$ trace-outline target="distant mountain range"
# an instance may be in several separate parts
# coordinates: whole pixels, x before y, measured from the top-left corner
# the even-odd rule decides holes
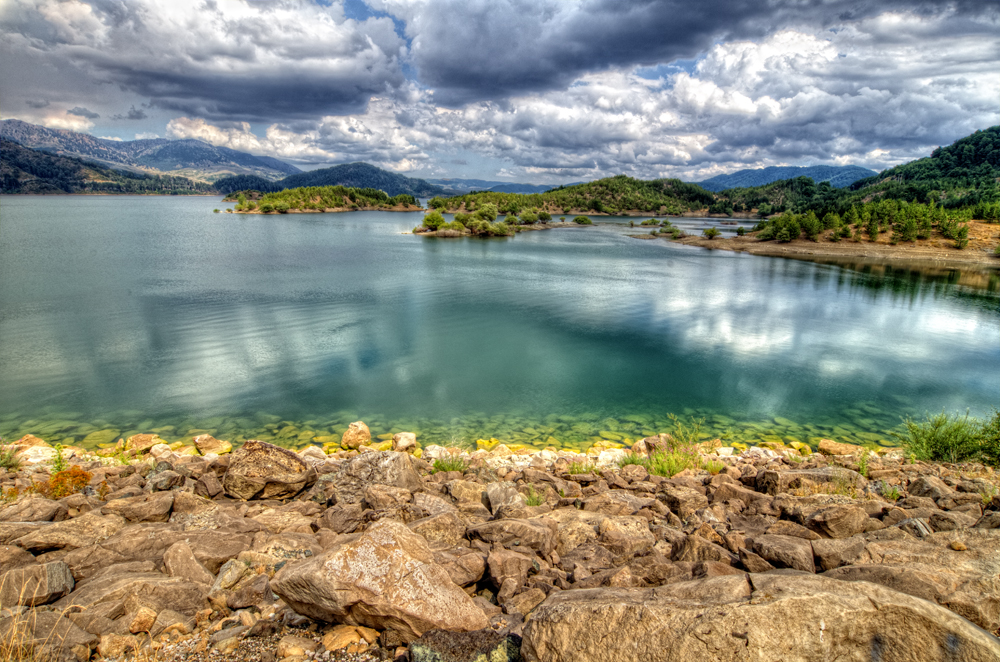
[[[0,193],[7,194],[117,193],[122,194],[212,194],[214,190],[211,184],[180,177],[115,170],[73,157],[58,156],[44,151],[32,149],[0,137]]]
[[[490,191],[508,193],[519,193],[523,194],[542,193],[555,188],[556,185],[537,185],[476,179],[446,178],[448,179],[427,179],[430,183],[444,188],[449,195],[456,195],[463,194],[473,191]],[[569,186],[574,184],[565,184]]]
[[[831,166],[821,165],[805,167],[786,166],[782,167],[775,166],[758,169],[744,169],[725,175],[720,175],[697,183],[708,191],[717,192],[732,188],[741,188],[761,186],[777,181],[791,179],[804,176],[812,178],[816,183],[827,181],[835,188],[845,188],[859,180],[878,175],[876,171],[857,166]]]
[[[401,194],[408,194],[420,198],[447,194],[446,190],[421,179],[411,178],[391,172],[363,162],[357,162],[299,173],[276,181],[271,181],[257,176],[245,175],[222,178],[215,182],[216,188],[221,192],[226,194],[243,190],[258,190],[264,192],[276,192],[287,188],[342,185],[346,187],[378,189],[384,191],[391,197]]]
[[[273,180],[301,172],[299,168],[270,157],[258,156],[192,139],[175,140],[155,139],[120,141],[97,138],[91,135],[65,130],[50,129],[14,119],[0,121],[0,136],[29,148],[41,150],[59,155],[80,158],[121,170],[178,176],[210,182],[229,175],[254,175]]]

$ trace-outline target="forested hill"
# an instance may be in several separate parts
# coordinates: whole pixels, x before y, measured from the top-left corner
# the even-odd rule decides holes
[[[18,120],[0,120],[0,137],[15,141],[28,148],[44,150],[61,156],[77,157],[117,169],[125,169],[155,174],[166,173],[210,181],[232,174],[253,174],[271,180],[301,172],[299,168],[270,157],[262,157],[192,139],[177,140],[153,139],[118,141],[99,138],[87,134],[64,130],[50,129]]]
[[[422,179],[411,178],[387,171],[367,163],[355,162],[296,174],[274,182],[259,177],[247,176],[226,177],[216,181],[216,187],[222,193],[227,194],[238,191],[257,190],[266,193],[301,187],[342,186],[349,188],[382,190],[391,197],[403,194],[419,197],[428,197],[444,194],[444,188],[430,184]]]
[[[152,175],[111,169],[73,157],[57,156],[43,151],[27,148],[16,142],[0,138],[0,193],[9,194],[25,193],[36,194],[81,193],[157,194],[205,194],[215,192],[210,184],[179,177],[164,175]]]
[[[775,213],[788,210],[800,213],[811,210],[821,215],[828,213],[844,214],[849,207],[865,202],[888,200],[936,204],[948,209],[970,209],[976,217],[994,214],[993,209],[1000,201],[1000,126],[995,126],[960,139],[951,145],[935,149],[930,156],[889,169],[876,176],[857,181],[846,189],[834,189],[827,183],[817,184],[810,179],[802,177],[757,187],[728,189],[717,194],[717,199],[712,208],[713,212],[743,212]]]
[[[799,177],[809,177],[815,182],[829,182],[833,188],[844,188],[859,180],[879,175],[875,171],[857,166],[835,166],[822,165],[806,167],[784,166],[774,166],[758,169],[744,169],[729,174],[717,176],[697,183],[703,188],[710,191],[717,192],[732,188],[763,186],[778,181],[792,179]]]
[[[676,214],[706,208],[714,201],[714,195],[695,184],[684,183],[676,179],[664,179],[648,181],[640,180],[622,175],[586,183],[557,188],[540,194],[519,194],[490,191],[475,193],[444,199],[438,198],[430,202],[434,206],[449,210],[465,209],[470,211],[485,203],[495,204],[500,213],[519,213],[523,210],[536,209],[565,214],[590,211],[601,213],[615,214],[624,211],[641,211],[653,214]]]

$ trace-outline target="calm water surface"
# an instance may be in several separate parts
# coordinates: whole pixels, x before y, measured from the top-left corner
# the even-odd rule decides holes
[[[984,415],[1000,403],[1000,281],[995,273],[938,273],[844,268],[798,261],[733,254],[631,238],[621,221],[486,240],[434,240],[406,234],[422,215],[372,212],[275,216],[213,215],[218,198],[92,197],[7,197],[0,199],[0,436],[12,438],[30,431],[55,441],[94,444],[137,431],[159,430],[168,441],[202,429],[233,439],[262,438],[290,444],[330,440],[355,419],[366,420],[376,435],[415,428],[425,442],[495,436],[506,441],[586,446],[594,440],[632,438],[668,427],[667,413],[706,418],[706,432],[752,442],[772,435],[806,441],[824,436],[886,442],[902,416],[946,409]],[[701,228],[707,221],[683,220],[675,224]]]

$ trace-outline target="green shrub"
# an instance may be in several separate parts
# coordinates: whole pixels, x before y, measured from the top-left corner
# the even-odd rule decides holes
[[[651,457],[648,469],[649,473],[657,476],[672,477],[683,470],[697,466],[697,453],[690,451],[671,451],[673,452],[657,453]]]
[[[281,214],[287,214],[291,207],[287,202],[279,202],[274,204],[274,208],[277,212]]]
[[[271,203],[265,203],[260,206],[260,211],[263,213],[269,213],[274,211],[274,207]]]
[[[423,225],[428,228],[435,231],[445,224],[445,220],[443,216],[439,211],[435,210],[425,215],[423,221]]]
[[[433,464],[432,473],[456,471],[465,472],[468,468],[468,462],[461,457],[456,456],[449,457],[435,460]]]
[[[538,222],[538,215],[531,211],[526,211],[521,214],[520,219],[520,223],[526,225],[530,225],[534,224]]]
[[[434,209],[445,209],[447,204],[444,198],[437,196],[428,201],[428,206]]]
[[[544,210],[538,212],[538,219],[543,222],[547,222],[552,220],[552,217],[550,213]]]
[[[60,444],[56,444],[54,447],[56,452],[51,464],[53,471],[57,473],[66,471],[69,468],[68,463],[63,454],[64,446]]]
[[[459,212],[455,214],[453,218],[453,222],[457,222],[465,226],[473,219],[471,214]]]
[[[1000,410],[995,410],[992,418],[983,423],[980,429],[980,445],[983,461],[996,466],[1000,466]]]
[[[660,221],[657,219],[646,219],[648,220],[644,220],[639,224],[643,226],[654,225],[660,225]]]
[[[545,503],[545,494],[536,492],[533,486],[529,486],[526,494],[524,494],[526,505],[532,507],[541,505]]]
[[[518,217],[513,214],[509,214],[504,218],[504,223],[511,225],[517,225],[519,221]]]
[[[711,240],[721,235],[721,231],[714,227],[704,229],[702,235]]]
[[[220,213],[220,209],[216,208],[214,210],[213,208],[213,213]]]
[[[720,460],[716,460],[712,459],[714,460],[709,460],[703,463],[703,467],[708,473],[714,476],[722,472],[725,468],[725,464]]]
[[[631,452],[633,453],[628,453],[617,462],[617,464],[620,468],[631,465],[640,465],[648,468],[649,464],[649,459],[647,456]]]
[[[588,461],[575,461],[570,463],[567,469],[567,474],[586,474],[595,472],[595,465]]]
[[[16,456],[17,448],[13,445],[8,445],[4,446],[0,446],[0,468],[13,472],[18,471],[21,467],[21,462]]]
[[[908,454],[919,460],[928,461],[942,461],[954,463],[970,460],[979,459],[982,453],[981,442],[982,426],[974,419],[970,419],[968,412],[963,418],[957,415],[951,416],[943,412],[937,415],[928,415],[924,422],[917,422],[908,418],[904,420],[905,434],[893,433]]]
[[[746,229],[742,226],[739,226],[736,231],[737,236],[743,237],[746,233]]]
[[[995,250],[994,253],[996,255],[1000,256],[1000,245],[998,245]]]
[[[593,225],[592,221],[589,217],[580,215],[574,218],[573,221],[574,223],[582,225]]]

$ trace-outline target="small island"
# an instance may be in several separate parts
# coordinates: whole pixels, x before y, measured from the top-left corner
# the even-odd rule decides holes
[[[414,228],[413,233],[429,237],[455,238],[464,236],[485,237],[501,237],[512,236],[519,232],[569,227],[576,225],[592,225],[591,219],[586,216],[578,216],[573,219],[573,225],[567,224],[564,216],[556,223],[547,210],[529,209],[518,214],[510,213],[501,221],[497,221],[499,214],[496,204],[486,202],[470,213],[461,212],[455,213],[452,222],[447,222],[442,213],[436,208],[425,215],[422,225]],[[430,202],[432,207],[443,207],[436,198]]]
[[[393,211],[414,212],[422,209],[413,195],[401,194],[391,197],[382,190],[371,188],[352,188],[341,186],[321,186],[291,188],[276,192],[244,191],[234,192],[223,200],[237,203],[233,210],[226,210],[230,213],[261,214],[310,213],[360,211]]]

